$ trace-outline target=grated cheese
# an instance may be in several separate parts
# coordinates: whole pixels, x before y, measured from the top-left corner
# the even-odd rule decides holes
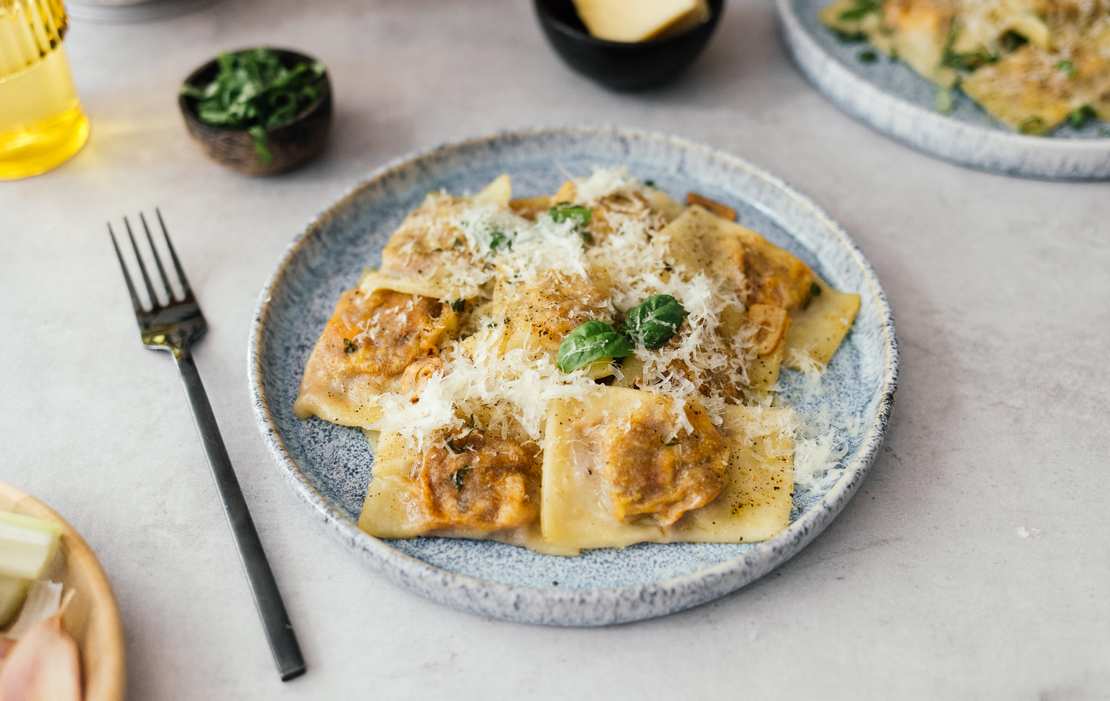
[[[538,441],[542,436],[542,426],[549,402],[564,398],[582,398],[599,387],[583,370],[567,374],[559,370],[548,354],[527,348],[518,348],[500,353],[504,339],[504,324],[479,329],[475,335],[454,342],[443,352],[447,360],[443,369],[433,374],[416,395],[394,394],[381,395],[383,415],[378,425],[379,430],[399,433],[421,445],[433,433],[440,430],[465,428],[470,416],[488,414],[488,428],[508,437],[518,426],[530,439]]]
[[[824,383],[827,379],[820,365],[807,355],[797,358],[802,380],[794,390],[799,394],[794,398],[796,405],[809,408],[803,419],[799,418],[795,435],[794,476],[796,487],[801,490],[823,490],[840,475],[834,471],[848,453],[848,440],[861,432],[862,426],[861,419],[855,416],[848,418],[838,417],[823,398],[828,395]]]
[[[567,374],[556,367],[551,349],[537,346],[510,347],[508,317],[526,307],[537,297],[529,286],[550,286],[552,273],[560,276],[584,307],[594,294],[606,300],[596,318],[607,321],[655,294],[669,294],[678,299],[688,313],[682,331],[660,350],[636,349],[635,356],[642,368],[639,387],[671,398],[677,420],[674,433],[694,431],[684,411],[689,401],[700,402],[716,425],[722,425],[726,406],[744,396],[754,329],[745,328],[728,337],[721,329],[722,314],[728,309],[744,310],[740,291],[705,274],[688,270],[672,260],[664,220],[647,202],[641,185],[623,168],[613,168],[575,180],[576,202],[602,208],[609,231],[592,245],[586,245],[571,220],[556,222],[545,213],[530,221],[503,205],[474,200],[451,210],[449,225],[464,236],[467,261],[481,274],[449,272],[474,285],[471,296],[483,313],[472,313],[472,335],[449,344],[441,355],[445,363],[416,394],[398,393],[381,397],[382,417],[376,429],[400,433],[420,444],[437,431],[463,429],[472,415],[479,415],[487,426],[506,435],[523,432],[530,440],[540,440],[548,404],[557,398],[581,398],[598,387],[585,369]]]
[[[604,169],[597,169],[588,177],[575,179],[575,202],[582,204],[591,205],[596,204],[605,197],[621,192],[640,189],[643,187],[638,180],[631,176],[626,166]]]

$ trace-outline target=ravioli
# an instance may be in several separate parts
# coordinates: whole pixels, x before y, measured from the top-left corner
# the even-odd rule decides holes
[[[434,291],[419,282],[369,272],[357,288],[344,292],[308,360],[294,409],[299,418],[315,416],[331,422],[353,427],[372,428],[380,417],[377,398],[385,392],[415,391],[427,375],[437,367],[439,347],[458,329],[458,318],[451,306],[438,300]]]
[[[793,427],[791,410],[729,407],[722,428],[696,420],[699,410],[694,406],[694,431],[682,434],[669,399],[651,393],[610,386],[581,401],[569,400],[558,403],[549,414],[544,445],[541,519],[543,539],[555,548],[571,550],[607,547],[623,547],[640,542],[696,541],[701,542],[740,542],[770,538],[788,523],[793,483]],[[617,476],[627,461],[637,461],[647,470],[638,479],[650,487],[634,489],[640,505],[654,503],[654,509],[629,510],[623,505],[627,488]],[[674,472],[667,458],[685,450],[695,454],[679,462],[701,467],[701,475],[691,476]],[[645,414],[653,418],[670,415],[670,426],[643,420]]]
[[[459,215],[476,205],[487,205],[491,207],[507,207],[511,199],[511,180],[505,175],[500,175],[473,197],[452,196],[442,192],[430,193],[416,209],[409,213],[382,250],[381,273],[398,279],[417,280],[420,284],[456,299],[473,297],[480,292],[482,277],[468,274],[475,266],[475,260],[466,235],[458,223]]]
[[[822,368],[829,363],[851,329],[860,308],[860,298],[859,294],[839,292],[820,280],[816,285],[820,292],[812,297],[806,308],[798,311],[793,315],[792,323],[785,337],[786,365],[796,369],[804,369],[811,362]]]
[[[952,87],[958,76],[957,72],[942,63],[956,9],[953,0],[887,0],[877,3],[854,0],[837,0],[821,10],[821,19],[826,25],[843,34],[866,36],[875,47],[904,61],[920,74],[940,85]],[[868,12],[866,8],[880,6],[877,11]]]
[[[540,465],[537,446],[527,442],[486,434],[478,430],[469,430],[459,435],[438,435],[421,449],[396,433],[383,433],[377,441],[373,474],[359,519],[359,527],[371,535],[384,538],[406,538],[425,535],[497,540],[554,553],[557,549],[547,546],[539,535],[539,499]]]
[[[1093,31],[1075,44],[1067,54],[1031,45],[1027,45],[972,73],[963,80],[962,89],[998,120],[1019,131],[1037,134],[1050,131],[1078,110],[1088,107],[1101,119],[1110,120],[1110,20],[1101,31]]]
[[[726,484],[722,493],[714,502],[702,509],[689,512],[668,534],[668,540],[676,542],[751,542],[765,540],[774,536],[788,525],[793,502],[794,468],[794,413],[791,409],[734,406],[727,408],[723,430],[731,438]]]
[[[1030,134],[1047,134],[1066,122],[1080,127],[1091,119],[1110,120],[1110,2],[1101,0],[836,0],[822,9],[820,16],[825,24],[848,39],[865,37],[873,46],[909,64],[915,71],[943,88],[959,88],[998,121],[1015,130]],[[938,98],[938,105],[949,103]]]
[[[754,358],[748,369],[750,388],[768,391],[777,384],[780,368],[784,361],[797,369],[806,357],[823,366],[829,362],[851,327],[859,308],[859,295],[837,291],[822,280],[803,262],[787,251],[771,243],[757,233],[696,206],[690,208],[663,231],[670,238],[670,248],[676,261],[693,269],[702,270],[740,291],[747,307],[733,323],[737,328],[745,324],[756,330],[751,340]]]
[[[643,542],[747,542],[769,538],[789,524],[793,484],[795,416],[788,407],[772,407],[781,365],[826,365],[852,328],[860,297],[833,289],[797,257],[751,230],[696,205],[684,207],[660,190],[640,184],[623,171],[605,171],[567,183],[553,194],[513,199],[510,179],[501,176],[474,197],[432,193],[394,232],[383,251],[382,266],[342,295],[306,365],[295,412],[362,429],[376,459],[358,525],[381,539],[432,536],[495,540],[558,556]]]
[[[506,320],[507,330],[505,349],[522,348],[542,349],[554,356],[563,338],[577,326],[592,318],[610,320],[611,314],[607,295],[596,284],[582,276],[571,276],[556,272],[548,272],[532,283],[524,285],[510,283],[499,287],[494,296],[495,311]]]

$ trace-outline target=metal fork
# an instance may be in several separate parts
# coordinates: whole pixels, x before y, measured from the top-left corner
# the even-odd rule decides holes
[[[138,324],[142,342],[148,349],[166,351],[172,354],[180,371],[221,499],[240,554],[277,668],[283,682],[304,674],[305,665],[296,637],[224,444],[190,349],[206,332],[207,324],[170,239],[160,211],[156,207],[155,212],[176,275],[183,292],[183,298],[176,297],[158,252],[145,216],[140,213],[140,219],[154,263],[165,289],[166,303],[160,303],[127,216],[123,220],[151,306],[144,308],[109,222],[108,231],[126,283]]]

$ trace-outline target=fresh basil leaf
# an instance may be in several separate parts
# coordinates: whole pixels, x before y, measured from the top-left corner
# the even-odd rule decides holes
[[[1073,62],[1070,60],[1065,59],[1060,61],[1056,64],[1056,68],[1067,75],[1069,78],[1073,78],[1077,75],[1077,70]]]
[[[582,324],[569,333],[560,344],[557,357],[557,366],[564,372],[570,372],[602,360],[627,357],[633,354],[633,348],[628,339],[611,325],[602,321],[591,320]]]
[[[649,349],[656,349],[662,346],[674,336],[688,314],[680,302],[670,295],[658,294],[647,298],[641,303],[627,312],[624,327],[625,331],[631,339]]]

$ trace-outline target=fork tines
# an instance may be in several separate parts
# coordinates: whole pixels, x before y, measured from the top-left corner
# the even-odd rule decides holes
[[[164,241],[184,296],[177,298],[158,252],[150,227],[143,212],[139,216],[155,265],[165,289],[166,306],[181,302],[192,301],[193,295],[188,280],[170,238],[159,208],[155,207],[155,212]],[[157,310],[162,307],[139,249],[128,217],[124,216],[123,221],[151,306],[149,310],[145,309],[133,282],[110,222],[107,227],[136,313]]]

